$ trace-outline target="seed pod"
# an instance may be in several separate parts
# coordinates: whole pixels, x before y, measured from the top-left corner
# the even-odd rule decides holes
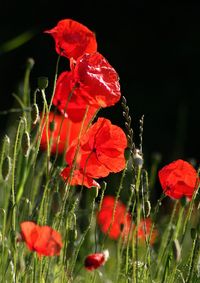
[[[39,77],[37,81],[38,87],[40,89],[46,89],[48,86],[48,78],[44,76],[40,77]]]
[[[23,153],[25,157],[27,157],[29,153],[30,147],[30,137],[28,132],[26,130],[23,134],[21,144]]]
[[[36,125],[36,124],[39,120],[39,111],[38,107],[36,103],[35,102],[32,106],[31,116],[32,120],[32,124],[35,125]]]
[[[5,182],[6,181],[7,181],[10,175],[12,165],[11,158],[8,156],[7,155],[3,161],[2,168],[2,176]]]

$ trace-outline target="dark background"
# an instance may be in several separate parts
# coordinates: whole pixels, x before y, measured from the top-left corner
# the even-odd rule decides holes
[[[149,161],[154,152],[160,152],[164,164],[176,158],[188,159],[195,158],[198,164],[200,158],[199,145],[199,115],[200,101],[199,97],[200,87],[200,4],[169,1],[160,3],[155,1],[60,1],[35,0],[37,1],[5,1],[1,3],[0,22],[0,39],[1,43],[29,30],[33,31],[35,35],[31,40],[19,48],[4,54],[0,53],[0,110],[12,108],[13,99],[11,93],[16,90],[19,82],[23,77],[27,58],[32,57],[36,61],[31,76],[31,84],[34,89],[38,76],[47,76],[52,83],[57,56],[54,49],[54,40],[42,32],[55,26],[60,19],[71,18],[80,22],[95,32],[98,44],[98,51],[104,55],[119,74],[122,93],[127,99],[133,121],[132,126],[134,130],[136,145],[138,145],[139,119],[144,113],[144,153]],[[116,106],[103,110],[101,114],[111,118],[113,122],[123,126],[124,123],[120,103]],[[0,115],[1,133],[5,131],[6,116]],[[62,59],[61,68],[68,64],[66,59]]]

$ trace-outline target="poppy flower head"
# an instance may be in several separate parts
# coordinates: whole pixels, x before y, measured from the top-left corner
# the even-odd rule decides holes
[[[117,240],[120,236],[124,239],[126,239],[131,231],[131,214],[126,211],[126,207],[125,206],[122,202],[118,200],[115,208],[115,198],[112,196],[105,196],[102,203],[101,209],[97,214],[97,220],[98,224],[100,227],[101,231],[105,234],[109,233],[108,236],[112,239]],[[113,216],[114,206],[115,210],[114,217]]]
[[[86,188],[96,187],[100,188],[100,185],[94,180],[89,176],[85,174],[84,173],[80,168],[80,170],[76,169],[71,172],[72,168],[73,167],[67,166],[69,167],[64,168],[60,174],[63,179],[70,182],[70,185],[73,186],[78,185],[88,187]]]
[[[55,41],[56,52],[60,55],[69,58],[74,58],[75,60],[80,56],[81,56],[85,53],[91,53],[96,51],[97,50],[97,46],[96,37],[94,33],[85,26],[82,24],[78,22],[71,19],[65,19],[58,22],[58,23],[53,29],[45,31],[45,33],[47,33],[51,34]]]
[[[163,167],[158,173],[161,186],[165,194],[170,197],[175,199],[179,199],[185,196],[189,199],[191,199],[198,185],[199,181],[196,170],[193,168],[191,164],[183,160],[179,159]]]
[[[118,102],[121,96],[119,80],[118,74],[115,70],[103,56],[100,53],[97,52],[93,53],[87,53],[80,57],[78,59],[73,71],[74,71],[74,82],[80,86],[74,91],[79,95],[83,97],[87,100],[89,104],[98,107],[106,107],[111,106]]]
[[[73,81],[73,73],[68,71],[65,71],[60,74],[57,80],[56,85],[55,93],[53,99],[53,103],[62,114],[67,118],[71,120],[72,122],[77,123],[81,122],[83,119],[88,105],[87,101],[85,101],[83,97],[76,95],[76,89],[75,84]],[[95,107],[90,106],[88,111],[86,120],[87,120],[91,119],[97,110],[97,108]]]
[[[20,224],[22,238],[25,242],[30,251],[36,251],[39,257],[40,256],[50,256],[59,255],[62,247],[62,242],[61,235],[56,231],[50,227],[48,226],[40,226],[30,221],[25,221]]]
[[[82,137],[80,144],[80,149],[76,160],[78,168],[82,170],[88,176],[92,178],[99,178],[107,176],[111,172],[115,173],[120,171],[124,169],[125,165],[125,161],[124,152],[127,145],[127,140],[125,134],[122,129],[117,126],[111,124],[110,120],[103,118],[98,118],[97,122],[92,125],[86,133]],[[74,141],[74,143],[69,149],[66,154],[66,161],[68,164],[72,164],[76,151],[77,145]]]
[[[101,253],[96,253],[88,255],[85,259],[84,265],[87,270],[90,271],[94,270],[105,264],[105,263],[108,259],[109,255],[109,251],[107,250],[106,250]]]

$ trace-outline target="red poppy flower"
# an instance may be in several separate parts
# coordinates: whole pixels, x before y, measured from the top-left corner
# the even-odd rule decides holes
[[[111,172],[118,172],[124,169],[125,163],[124,151],[127,146],[127,140],[125,134],[122,129],[117,126],[111,124],[110,120],[103,118],[99,118],[91,127],[81,138],[79,151],[76,160],[76,169],[82,172],[85,176],[93,178],[98,178],[105,177]],[[69,149],[66,154],[66,161],[70,166],[73,162],[74,158],[77,147],[77,143],[75,142]],[[78,183],[76,179],[77,184],[82,184],[83,180],[82,175]],[[61,173],[65,179],[68,177],[65,170],[65,174]],[[75,184],[75,179],[71,181]]]
[[[191,200],[192,196],[196,189],[198,185],[199,181],[196,170],[193,168],[191,164],[183,160],[179,159],[163,167],[158,173],[160,182],[163,190],[165,194],[175,199],[179,199],[185,196]]]
[[[96,51],[97,49],[97,44],[95,34],[85,26],[82,24],[71,19],[66,19],[59,21],[57,25],[52,29],[44,32],[51,34],[53,37],[55,41],[56,47],[56,52],[60,55],[69,58],[73,57],[74,59],[78,59],[77,58],[85,53],[91,53]]]
[[[113,105],[118,102],[121,96],[120,89],[119,78],[117,73],[115,70],[101,54],[97,52],[90,54],[84,54],[83,56],[79,57],[73,70],[74,74],[73,77],[74,81],[74,85],[78,85],[75,91],[76,94],[81,96],[91,105],[95,107],[107,107]]]
[[[102,203],[101,209],[97,215],[97,221],[99,225],[102,232],[106,234],[109,232],[108,236],[112,239],[118,239],[121,235],[123,239],[127,238],[129,233],[130,233],[131,227],[131,214],[126,211],[126,207],[125,206],[122,202],[118,200],[116,204],[115,213],[113,218],[113,212],[115,204],[115,198],[112,196],[105,196]],[[110,233],[109,231],[110,228]]]
[[[107,260],[109,256],[109,254],[108,250],[106,250],[101,253],[96,253],[88,255],[85,259],[84,265],[87,270],[90,271],[94,270],[105,264],[105,263]]]
[[[71,172],[72,168],[68,166],[69,167],[64,168],[64,169],[61,173],[61,177],[62,175],[63,179],[69,181],[71,186],[77,185],[86,186],[88,188],[94,187],[98,187],[99,189],[100,185],[97,182],[90,177],[85,174],[84,173],[81,169],[79,170],[76,169]],[[70,178],[70,174],[72,174],[71,179]]]
[[[138,226],[138,238],[141,242],[145,242],[146,239],[147,241],[150,236],[150,240],[149,241],[151,245],[154,243],[158,234],[157,230],[154,227],[152,231],[151,232],[152,226],[153,224],[151,219],[150,218],[146,218],[141,220]]]
[[[34,223],[35,222],[25,221],[27,222],[23,222],[20,224],[21,230],[21,234],[23,239],[26,243],[27,247],[32,251],[36,251],[39,256],[50,256],[59,255],[62,247],[62,242],[61,235],[50,227],[48,226],[40,226]]]
[[[60,74],[56,83],[55,95],[54,95],[53,99],[53,103],[65,117],[70,119],[72,121],[77,123],[82,121],[86,111],[86,107],[88,106],[87,100],[86,102],[82,97],[82,96],[76,94],[76,88],[74,88],[73,73],[71,72],[65,71]],[[89,109],[87,116],[87,120],[90,120],[93,116],[97,110],[97,107],[94,107],[90,106]]]
[[[82,121],[78,123],[73,122],[67,118],[65,118],[61,115],[55,114],[51,111],[49,114],[49,124],[48,135],[50,140],[50,137],[52,141],[51,152],[51,153],[55,154],[58,147],[58,154],[62,154],[66,148],[67,144],[69,146],[71,145],[73,141],[77,139],[79,135],[82,123]],[[40,147],[41,149],[46,150],[47,146],[47,140],[46,125],[45,125],[42,133]],[[85,122],[83,126],[83,134],[86,129],[89,122],[90,121],[92,112],[89,112],[85,120]],[[44,116],[43,120],[41,123],[45,122],[46,116]],[[51,126],[50,126],[52,122],[52,129],[50,130]]]

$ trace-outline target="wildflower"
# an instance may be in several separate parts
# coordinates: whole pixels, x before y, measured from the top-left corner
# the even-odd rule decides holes
[[[61,175],[66,181],[66,179],[69,180],[70,184],[70,185],[74,186],[75,185],[83,185],[87,187],[88,188],[94,187],[98,187],[99,189],[100,185],[97,182],[87,175],[80,169],[81,170],[74,169],[76,170],[71,169],[73,168],[71,167],[67,166],[69,167],[64,168],[62,172],[61,171]]]
[[[139,224],[138,227],[138,240],[139,238],[140,242],[144,242],[149,240],[149,242],[151,245],[154,244],[155,241],[158,234],[158,232],[153,226],[152,220],[148,217],[149,218],[142,219]]]
[[[77,184],[84,184],[82,176],[87,176],[91,178],[98,178],[105,177],[111,172],[118,172],[124,169],[125,163],[124,151],[127,145],[126,137],[122,129],[117,126],[111,124],[110,120],[103,118],[99,118],[89,129],[82,137],[80,143],[80,147],[78,153],[76,157],[76,169],[81,172],[81,179],[77,180]],[[77,148],[77,142],[74,142],[72,146],[69,149],[66,154],[66,161],[69,165],[73,164],[74,159]],[[61,174],[65,179],[69,177],[62,172]],[[71,181],[75,184],[75,180]]]
[[[91,53],[96,51],[97,49],[97,44],[95,34],[85,26],[82,24],[78,22],[71,19],[65,19],[60,21],[59,21],[56,26],[52,29],[47,31],[45,31],[45,33],[49,33],[54,38],[56,46],[56,51],[59,55],[64,56],[68,58],[73,58],[76,60],[77,58],[85,53]]]
[[[85,259],[84,265],[87,270],[90,271],[94,270],[105,264],[105,263],[108,259],[109,255],[109,251],[107,250],[106,250],[101,253],[96,253],[88,255]]]
[[[74,78],[74,84],[79,85],[79,86],[75,91],[76,94],[81,96],[91,105],[95,107],[107,107],[113,105],[118,102],[121,96],[120,89],[119,78],[117,73],[113,67],[109,63],[100,53],[96,52],[91,54],[84,54],[83,56],[79,57],[73,70],[74,75],[73,80]]]
[[[55,114],[51,111],[49,114],[49,122],[48,131],[49,141],[50,139],[52,144],[51,147],[51,153],[55,154],[57,149],[59,154],[62,154],[68,145],[70,145],[74,140],[78,138],[82,123],[82,122],[77,123],[73,123],[72,121],[67,118],[65,118],[61,115]],[[40,148],[44,150],[47,148],[47,139],[46,124],[43,129],[41,139]],[[89,116],[86,120],[83,128],[86,129],[86,123],[89,123],[88,118],[89,120]],[[44,116],[42,123],[44,123],[45,122],[46,116]]]
[[[75,85],[73,81],[73,73],[68,71],[65,71],[60,74],[57,80],[56,85],[55,94],[53,99],[53,103],[62,114],[67,118],[76,123],[82,121],[86,111],[88,104],[80,95],[76,95],[76,90],[77,86],[75,87],[74,88]],[[90,120],[93,116],[99,107],[94,107],[90,106],[87,115],[87,120]]]
[[[97,217],[97,221],[99,225],[102,232],[106,234],[108,233],[108,235],[110,238],[115,240],[119,238],[121,234],[123,239],[126,239],[131,231],[131,214],[126,211],[126,207],[119,199],[116,203],[116,208],[115,205],[115,198],[112,196],[105,196],[102,203],[101,210],[98,212]],[[115,207],[115,212],[114,210]]]
[[[198,185],[199,181],[196,170],[193,168],[191,164],[183,160],[179,159],[163,167],[158,173],[160,182],[163,190],[166,195],[170,197],[175,199],[179,199],[185,196],[186,197],[191,200],[192,196],[196,189]]]
[[[27,246],[30,251],[36,251],[39,257],[40,256],[50,256],[59,255],[62,247],[62,242],[61,235],[56,231],[50,227],[48,226],[40,226],[30,221],[25,221],[20,224],[21,230],[21,235]]]

